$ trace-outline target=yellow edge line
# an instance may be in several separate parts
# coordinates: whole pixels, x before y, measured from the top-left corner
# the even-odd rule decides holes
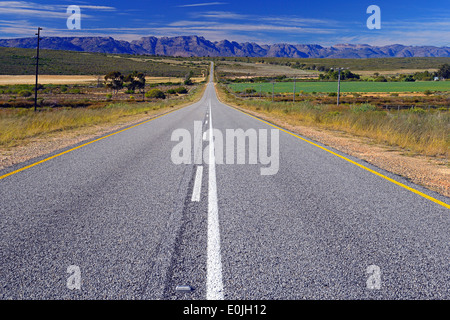
[[[113,133],[102,137],[83,144],[73,148],[47,158],[29,165],[17,170],[11,172],[4,175],[0,176],[0,180],[1,180],[7,177],[26,170],[40,164],[48,161],[55,158],[86,146],[112,136],[128,130],[144,124],[179,110],[180,109],[176,109],[176,110],[171,111],[142,122]]]
[[[419,195],[431,201],[448,209],[450,209],[450,205],[432,197],[417,190],[399,182],[384,175],[367,167],[334,152],[317,144],[312,142],[282,128],[261,119],[239,109],[232,107],[234,109],[253,118],[273,127],[291,135],[308,143],[323,150],[332,154],[357,166],[376,175],[385,179],[401,187]]]

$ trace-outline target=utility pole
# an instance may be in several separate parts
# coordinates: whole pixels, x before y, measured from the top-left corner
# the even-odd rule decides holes
[[[35,89],[34,110],[36,113],[37,109],[37,100],[38,82],[39,64],[39,58],[40,40],[41,40],[40,35],[40,31],[43,29],[39,27],[38,28],[38,32],[36,33],[37,37],[37,47],[36,66],[36,70]]]

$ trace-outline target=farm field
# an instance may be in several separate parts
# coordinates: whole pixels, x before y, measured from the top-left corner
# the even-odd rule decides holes
[[[372,92],[388,93],[401,92],[422,92],[427,90],[434,91],[450,91],[450,81],[436,81],[396,82],[347,82],[341,81],[341,92],[348,92],[346,93],[359,92],[363,93]],[[296,82],[296,92],[302,91],[306,93],[317,92],[321,92],[328,93],[337,91],[337,82]],[[272,83],[237,83],[228,85],[234,92],[241,92],[246,90],[252,88],[258,92],[261,90],[264,93],[272,92]],[[274,84],[274,93],[293,93],[294,82],[279,82]]]

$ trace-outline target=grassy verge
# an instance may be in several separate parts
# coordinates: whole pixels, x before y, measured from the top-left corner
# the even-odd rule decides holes
[[[155,116],[176,108],[180,108],[200,99],[206,86],[201,84],[189,94],[182,99],[168,100],[164,100],[160,102],[130,102],[112,103],[105,106],[81,108],[45,108],[36,113],[32,109],[16,108],[0,109],[0,146],[10,147],[19,145],[28,139],[56,132],[98,125],[116,124],[127,120],[141,115],[144,117]]]
[[[316,104],[306,101],[294,103],[290,102],[276,102],[257,100],[246,100],[240,99],[229,93],[225,87],[218,85],[218,92],[222,101],[232,105],[268,116],[277,124],[303,125],[335,130],[340,130],[351,134],[370,138],[379,143],[392,146],[397,146],[412,152],[429,156],[448,157],[450,148],[450,112],[441,110],[426,111],[417,107],[410,110],[390,111],[382,111],[369,104],[357,104],[349,106],[341,106]]]

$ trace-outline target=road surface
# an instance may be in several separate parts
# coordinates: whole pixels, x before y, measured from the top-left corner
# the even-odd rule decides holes
[[[280,130],[277,141],[274,127],[219,102],[211,81],[200,102],[77,148],[65,150],[0,171],[0,299],[354,299],[450,299],[449,239],[450,223],[449,199],[343,153]],[[270,174],[263,175],[261,169],[269,167],[268,162],[252,146],[249,138],[243,151],[247,156],[243,164],[231,163],[223,164],[217,150],[232,150],[227,146],[221,146],[220,139],[209,128],[226,135],[227,129],[255,130],[259,143],[264,132],[270,137],[266,147],[280,160],[277,168],[274,160]],[[189,164],[175,164],[174,149],[183,141],[176,139],[178,133],[190,133],[193,155]],[[191,286],[192,291],[177,291],[177,286]],[[198,154],[204,154],[204,161],[193,163]]]

